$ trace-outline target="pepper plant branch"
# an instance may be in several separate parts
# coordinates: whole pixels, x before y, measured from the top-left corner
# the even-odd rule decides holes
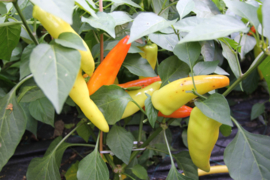
[[[138,138],[137,142],[138,140],[138,147],[140,144],[139,143],[141,140],[142,136],[142,132],[144,117],[144,113],[141,112],[141,117],[139,127]]]
[[[105,157],[110,166],[111,166],[111,167],[113,171],[116,167],[116,166],[111,158],[110,158],[109,154],[104,154]]]
[[[169,154],[171,160],[171,164],[174,165],[173,157],[172,156],[169,145],[166,134],[166,130],[163,130],[163,133],[166,144]]]
[[[265,53],[266,52],[260,52],[262,53],[254,60],[257,62],[250,68],[241,76],[223,93],[223,96],[227,96],[238,84],[250,75],[252,71],[256,69],[267,56]],[[256,60],[258,58],[260,59]]]
[[[156,129],[150,136],[140,147],[141,148],[143,148],[149,145],[150,142],[164,129],[161,127],[160,127]],[[130,162],[142,151],[133,151],[130,157],[130,161],[128,162]],[[175,119],[171,119],[167,122],[167,126],[169,126],[174,120]],[[126,168],[127,164],[122,163],[124,164],[122,164],[122,169]]]
[[[0,27],[2,27],[14,25],[19,24],[23,24],[23,22],[21,21],[16,21],[12,22],[5,22],[0,24]],[[26,21],[27,24],[34,24],[34,21]],[[36,23],[39,24],[39,23],[40,22]]]
[[[37,40],[34,36],[25,19],[17,3],[17,1],[14,1],[12,2],[21,19],[29,35],[35,44],[37,45],[39,44]]]

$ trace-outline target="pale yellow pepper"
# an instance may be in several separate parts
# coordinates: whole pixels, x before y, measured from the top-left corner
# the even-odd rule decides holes
[[[40,21],[42,25],[49,33],[53,38],[57,39],[60,34],[66,32],[71,32],[79,36],[68,23],[61,19],[43,10],[39,7],[36,4],[33,9],[33,17]],[[86,43],[85,43],[83,39],[82,41],[86,49],[86,51],[78,50],[80,52],[81,56],[81,68],[84,72],[90,76],[92,76],[95,66],[94,60],[90,51]]]
[[[87,85],[83,76],[82,75],[82,70],[80,70],[78,74],[74,84],[69,94],[69,95],[74,102],[78,105],[86,117],[98,128],[102,131],[104,132],[108,132],[109,131],[109,127],[108,124],[103,115],[94,102],[90,99],[88,90]]]
[[[169,115],[171,114],[179,108],[187,103],[193,99],[197,97],[197,96],[192,93],[188,93],[185,91],[190,91],[194,88],[192,80],[192,77],[189,77],[181,79],[172,82],[166,85],[157,91],[154,92],[152,96],[152,103],[155,108],[165,115]],[[225,76],[219,75],[202,75],[200,76],[195,76],[194,79],[197,90],[197,93],[202,94],[204,94],[215,89],[221,88],[229,85],[229,78]]]
[[[152,95],[154,91],[158,90],[159,89],[161,85],[161,81],[157,81],[146,87],[141,89],[130,91],[128,91],[128,93],[131,97],[140,107],[144,107],[145,100],[147,99],[146,93],[150,95]],[[130,116],[134,114],[135,113],[140,110],[139,107],[132,102],[129,102],[127,105],[123,115],[122,114],[122,119]]]

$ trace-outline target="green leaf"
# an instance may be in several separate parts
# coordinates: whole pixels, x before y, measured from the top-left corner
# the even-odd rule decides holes
[[[0,89],[0,98],[5,96],[6,94],[6,93],[1,87]]]
[[[131,168],[133,174],[137,176],[138,178],[143,179],[148,179],[148,174],[145,168],[142,166],[138,164],[137,164]]]
[[[202,46],[201,49],[201,53],[204,59],[204,61],[212,61],[216,60],[215,57],[215,51],[216,49],[214,41],[202,41],[204,42],[200,42],[201,46]]]
[[[76,125],[79,126],[76,131],[77,131],[78,135],[84,139],[86,143],[87,142],[88,142],[90,135],[91,137],[90,130],[91,132],[91,128],[88,124],[87,126],[87,123],[82,120]]]
[[[112,86],[103,86],[96,91],[92,96],[91,94],[91,99],[92,99],[101,111],[109,124],[114,124],[120,120],[122,116],[129,101],[132,101],[131,97],[121,88],[120,87],[115,85],[110,85]]]
[[[217,66],[216,70],[213,72],[220,75],[226,75],[228,76],[231,75],[224,70],[218,66]]]
[[[118,7],[119,6],[124,4],[132,6],[138,8],[142,9],[139,5],[135,3],[131,0],[108,0],[114,3],[111,8],[111,12],[112,11]]]
[[[183,144],[187,147],[188,147],[187,136],[187,129],[184,129],[182,133],[182,138]]]
[[[133,139],[134,141],[132,134],[121,127],[116,125],[114,125],[109,132],[107,136],[106,142],[108,146],[114,154],[126,164],[128,164],[132,149],[133,145]]]
[[[25,114],[25,118],[27,119],[26,130],[27,130],[34,134],[36,138],[37,136],[37,126],[38,121],[34,119],[31,115],[29,111],[29,103],[20,103],[20,105],[22,108]]]
[[[94,8],[93,10],[89,4],[88,4],[87,0],[75,0],[75,4],[79,6],[80,8],[84,10],[90,14],[94,17],[97,18],[97,16],[94,9],[96,9],[95,4],[91,4],[95,7],[92,8]],[[88,0],[91,2],[92,2],[92,0]]]
[[[256,39],[253,37],[246,34],[242,35],[242,37],[241,36],[241,35],[236,36],[235,39],[236,42],[239,42],[240,40],[241,37],[242,38],[241,41],[240,43],[241,49],[239,47],[240,51],[240,55],[241,59],[244,59],[246,54],[252,50],[253,50],[255,45],[256,45]]]
[[[257,8],[251,5],[244,2],[234,1],[228,0],[224,0],[224,1],[226,5],[229,9],[231,11],[237,15],[241,17],[249,20],[255,27],[257,29],[260,23],[259,22],[257,14]]]
[[[223,49],[222,53],[223,55],[227,60],[229,64],[232,71],[236,78],[239,78],[242,73],[239,69],[237,63],[238,60],[237,60],[235,52],[227,45],[225,43],[221,42],[221,45]]]
[[[29,106],[29,110],[31,115],[32,116],[36,119],[42,122],[50,125],[54,127],[54,118],[55,112],[54,114],[54,109],[50,101],[45,97],[43,98],[37,99],[36,101],[32,101]]]
[[[63,0],[56,0],[58,1],[50,0],[45,0],[47,1],[39,0],[31,0],[34,4],[40,7],[45,11],[50,13],[62,19],[67,22],[67,23],[72,24],[72,17],[74,5],[74,0],[67,0],[69,1]]]
[[[31,74],[31,73],[29,65],[30,59],[30,55],[32,51],[36,46],[35,44],[31,44],[29,45],[23,50],[21,58],[20,69],[20,79],[22,79],[28,75]]]
[[[155,123],[157,119],[158,115],[158,110],[154,108],[153,103],[152,105],[151,97],[150,95],[146,93],[147,99],[145,101],[145,106],[146,114],[148,118],[149,122],[153,129],[155,127]]]
[[[218,40],[222,41],[222,42],[232,48],[236,51],[236,49],[238,53],[241,53],[241,48],[239,48],[240,45],[238,43],[240,39],[237,38],[237,41],[235,37],[235,41],[234,39],[230,39],[230,38],[225,37],[223,38],[219,38]]]
[[[72,164],[71,166],[67,171],[65,175],[66,180],[78,180],[77,178],[77,174],[79,163],[79,162],[77,159],[76,163]]]
[[[152,68],[147,60],[143,58],[138,54],[128,54],[126,57],[125,62],[124,60],[123,66],[127,68],[130,72],[138,76],[150,77],[154,77],[157,76],[155,72]]]
[[[200,55],[201,49],[201,47],[199,43],[197,42],[190,42],[192,43],[177,44],[174,49],[173,52],[179,59],[189,65],[190,68],[194,68],[193,67],[198,59]]]
[[[56,44],[49,45],[47,44],[39,44],[32,52],[30,59],[30,69],[34,76],[35,81],[55,107],[57,113],[60,113],[62,109],[64,103],[74,83],[80,68],[80,54],[77,50],[66,48]]]
[[[111,16],[112,16],[115,22],[116,27],[117,25],[121,25],[131,21],[133,21],[128,13],[127,13],[123,11],[115,11],[108,14]]]
[[[240,126],[238,126],[238,132],[236,136],[226,148],[224,152],[224,161],[228,168],[230,173],[230,176],[234,179],[268,179],[270,176],[270,156],[269,151],[270,137],[262,135],[257,134],[253,134],[248,132]]]
[[[64,152],[71,144],[63,142],[56,150],[55,148],[62,139],[60,136],[54,140],[50,145],[45,154],[44,157],[40,158],[36,158],[32,159],[28,167],[26,177],[28,179],[34,179],[53,180],[61,180],[59,169],[61,164],[61,160]]]
[[[43,92],[36,86],[27,86],[23,87],[22,91],[20,92],[23,92],[19,95],[18,99],[22,98],[21,99],[20,102],[31,102],[41,98],[44,98],[45,96]]]
[[[194,13],[196,13],[196,16],[200,18],[204,18],[211,17],[217,14],[220,14],[220,11],[219,10],[213,2],[209,0],[210,1],[193,0],[195,4],[195,8],[193,10]]]
[[[104,30],[105,31],[112,37],[115,38],[115,28],[116,24],[113,17],[109,14],[104,12],[98,12],[97,14],[97,18],[93,17],[92,16],[88,18],[82,17],[82,22],[86,22],[90,24],[92,27]]]
[[[211,61],[199,62],[195,65],[193,69],[196,76],[197,75],[207,75],[212,73],[215,72],[216,69],[219,63],[218,59],[217,61]]]
[[[165,9],[165,8],[169,6],[169,1],[159,0],[153,0],[151,4],[153,8],[155,14],[157,14],[162,17],[166,19],[168,19],[169,12],[169,8]],[[159,13],[162,11],[162,12],[160,15]]]
[[[174,24],[174,28],[183,32],[189,32],[191,31],[198,25],[203,21],[203,18],[199,18],[196,16],[193,16],[185,18],[180,21],[178,21]]]
[[[270,90],[270,56],[268,56],[259,66],[259,68],[261,71],[263,75],[263,76],[265,79],[267,83],[268,89],[269,92]]]
[[[151,12],[142,12],[144,13],[140,13],[134,20],[130,30],[130,38],[128,42],[129,43],[130,43],[142,37],[147,35],[158,31],[168,27],[175,23],[176,21],[177,20],[169,21],[168,21],[161,17]]]
[[[232,131],[232,127],[224,124],[222,124],[219,129],[220,129],[220,131],[224,137],[228,137],[231,133]]]
[[[194,8],[195,7],[195,3],[193,1],[187,0],[181,0],[180,2],[179,0],[176,6],[178,12],[180,17],[180,20],[190,13]]]
[[[195,101],[195,105],[208,117],[217,121],[223,124],[225,124],[231,126],[233,125],[230,118],[230,110],[229,105],[225,97],[217,93],[215,93],[211,95],[210,96],[207,100],[201,101]]]
[[[251,115],[251,120],[253,120],[257,118],[259,116],[264,113],[265,109],[265,107],[264,103],[257,103],[252,106]]]
[[[225,37],[235,32],[242,32],[246,33],[249,30],[242,21],[232,16],[226,15],[217,15],[209,18],[206,18],[196,26],[181,40],[180,39],[180,43],[184,43],[193,41],[197,41],[210,40],[222,37]]]
[[[8,26],[0,27],[0,59],[6,60],[10,60],[11,56],[11,54],[13,50],[17,45],[19,41],[20,37],[21,27],[20,25],[10,25],[12,26]]]
[[[98,151],[98,144],[97,144],[93,152],[88,155],[83,159],[80,161],[77,173],[77,176],[78,180],[86,180],[90,179],[97,180],[105,180],[109,179],[109,171],[106,164],[103,160]],[[97,142],[99,141],[98,139]]]
[[[175,159],[177,163],[179,169],[183,170],[185,176],[192,178],[194,180],[198,180],[198,173],[197,168],[192,161],[190,155],[188,151],[182,151],[176,154],[173,154],[173,156]]]
[[[181,61],[175,56],[171,56],[166,59],[162,61],[158,68],[158,70],[162,83],[161,87],[162,87],[169,83],[178,79],[188,77],[190,70],[187,64],[182,61]]]
[[[1,171],[3,167],[14,153],[16,148],[20,141],[22,136],[24,133],[27,120],[26,119],[23,111],[21,107],[17,102],[15,91],[17,89],[13,89],[7,94],[4,97],[0,98],[0,160],[1,158],[0,165],[0,171]]]
[[[167,50],[169,51],[173,51],[174,48],[178,42],[178,38],[176,34],[168,34],[152,33],[154,34],[150,34],[149,37],[150,40],[155,43],[162,48]]]
[[[78,49],[79,50],[86,51],[86,47],[84,46],[83,41],[80,37],[80,36],[77,35],[71,32],[63,32],[65,33],[61,33],[57,39],[55,39],[55,41],[56,43],[68,48]]]
[[[270,14],[269,10],[270,6],[270,1],[265,0],[263,3],[262,7],[263,23],[264,32],[264,36],[266,36],[269,41],[270,38],[270,25],[269,18]]]
[[[166,180],[193,180],[190,178],[185,176],[178,172],[175,166],[173,166],[175,165],[171,166],[171,168],[167,177]]]
[[[7,9],[5,4],[2,2],[0,2],[0,14],[2,15],[7,13]],[[1,23],[2,23],[2,22],[1,21]]]

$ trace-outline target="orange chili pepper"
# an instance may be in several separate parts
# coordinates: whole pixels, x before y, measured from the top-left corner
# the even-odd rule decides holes
[[[183,105],[183,106],[179,108],[171,114],[170,115],[166,115],[162,114],[159,110],[158,115],[159,117],[172,118],[184,118],[190,116],[190,114],[193,108]],[[145,107],[142,108],[145,110]]]
[[[89,92],[89,95],[91,95],[98,90],[101,86],[105,85],[109,85],[113,84],[115,80],[119,70],[128,52],[131,45],[132,44],[127,44],[128,40],[129,40],[129,36],[127,36],[120,40],[119,42],[109,53],[106,57],[97,68],[90,79],[87,84]]]

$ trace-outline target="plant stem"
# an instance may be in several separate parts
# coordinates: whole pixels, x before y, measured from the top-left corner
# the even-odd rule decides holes
[[[168,150],[171,161],[171,164],[174,165],[173,157],[172,156],[169,145],[166,134],[166,130],[163,130],[164,137]]]
[[[70,145],[73,146],[81,146],[90,147],[94,147],[95,149],[95,145],[91,144],[75,143]]]
[[[104,154],[105,157],[110,166],[111,166],[111,167],[113,171],[116,167],[116,166],[111,158],[110,158],[109,154]]]
[[[141,141],[142,137],[143,122],[144,120],[144,113],[141,112],[141,117],[139,126],[138,139],[138,147],[140,145],[139,142]]]
[[[21,21],[14,21],[12,22],[5,22],[1,24],[0,23],[0,27],[2,27],[14,25],[19,24],[23,24],[23,22]],[[26,21],[28,25],[29,24],[34,24],[34,21]],[[39,23],[40,22],[36,23],[39,24]]]
[[[245,72],[244,75],[240,76],[227,90],[223,93],[223,96],[227,96],[238,84],[250,75],[252,71],[256,69],[260,64],[267,56],[265,53],[266,52],[261,52],[261,53],[255,60],[256,63]]]
[[[178,0],[177,2],[174,2],[169,5],[164,9],[159,12],[158,15],[162,15],[160,14],[164,13],[164,11],[165,11],[170,7],[176,4],[177,4]]]
[[[160,127],[156,129],[151,135],[140,147],[141,148],[143,148],[149,145],[150,142],[164,129],[161,127]],[[133,151],[130,157],[130,161],[128,162],[130,162],[142,151]],[[168,127],[174,120],[174,119],[170,119],[167,123]],[[128,165],[123,163],[122,165],[122,169],[123,169]]]
[[[25,26],[28,33],[31,38],[36,45],[37,45],[39,44],[37,40],[34,36],[25,19],[17,3],[17,1],[13,1],[15,2],[12,2],[21,19],[24,25]]]

